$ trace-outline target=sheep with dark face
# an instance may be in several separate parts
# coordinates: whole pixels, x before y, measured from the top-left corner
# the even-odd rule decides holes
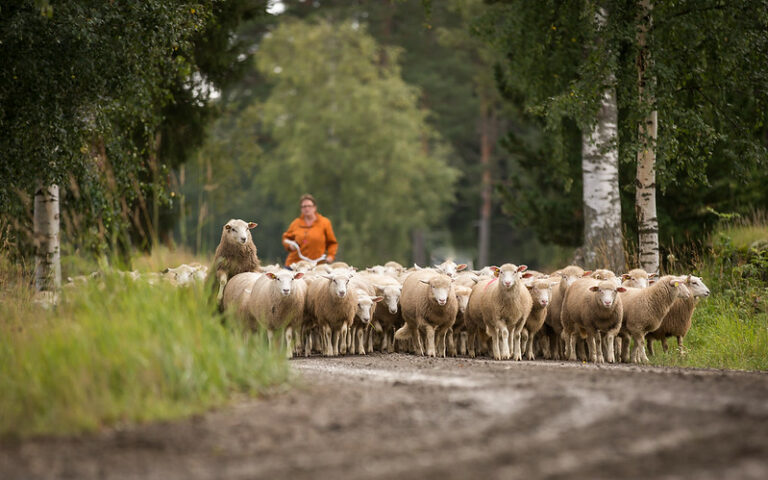
[[[208,273],[214,275],[218,286],[217,302],[221,303],[227,281],[235,275],[246,272],[258,272],[260,268],[260,262],[257,255],[257,249],[252,240],[250,230],[258,225],[253,222],[247,222],[237,219],[231,219],[223,226],[220,242],[216,249],[212,267]]]

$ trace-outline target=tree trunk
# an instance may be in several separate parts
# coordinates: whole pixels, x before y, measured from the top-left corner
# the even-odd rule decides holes
[[[424,234],[423,230],[417,229],[412,230],[412,255],[413,263],[423,267],[427,265],[426,252],[426,248],[425,243]]]
[[[36,252],[35,287],[37,291],[53,291],[61,288],[61,273],[59,235],[60,222],[59,189],[58,185],[51,185],[47,187],[40,186],[36,189],[34,203],[34,222],[33,229]]]
[[[641,147],[637,155],[637,162],[635,208],[638,227],[638,254],[639,266],[650,273],[659,273],[659,251],[658,224],[656,207],[655,160],[655,149],[658,124],[657,111],[652,108],[654,100],[652,90],[648,88],[656,80],[647,78],[647,71],[650,65],[650,51],[647,46],[646,34],[651,24],[651,7],[650,0],[640,0],[641,14],[637,36],[639,49],[637,60],[638,80],[638,89],[641,107],[647,105],[649,112],[639,126],[638,131]]]
[[[491,228],[492,196],[491,169],[491,159],[493,144],[495,142],[494,121],[487,107],[483,108],[481,123],[481,136],[480,140],[482,173],[481,188],[481,203],[479,223],[478,242],[478,265],[481,267],[488,265],[489,259]]]
[[[621,220],[621,210],[619,190],[617,135],[617,108],[615,90],[609,87],[604,93],[600,110],[597,117],[597,122],[590,133],[582,136],[582,159],[585,242],[584,258],[586,268],[608,268],[618,273],[625,269],[625,264]]]

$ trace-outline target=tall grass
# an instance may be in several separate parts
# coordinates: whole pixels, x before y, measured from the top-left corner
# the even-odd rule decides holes
[[[703,247],[703,253],[683,252],[677,256],[687,261],[676,267],[674,273],[693,273],[703,278],[712,292],[710,297],[701,300],[694,313],[691,329],[685,339],[686,347],[683,354],[673,347],[665,355],[659,347],[651,360],[654,364],[664,365],[754,370],[768,370],[768,222],[764,214],[755,214],[752,218],[735,220],[721,225]],[[676,345],[673,339],[669,346]]]
[[[265,339],[222,326],[221,318],[212,313],[202,286],[178,288],[162,283],[155,286],[109,275],[103,280],[64,290],[59,305],[49,311],[30,303],[31,294],[23,288],[3,296],[0,305],[0,436],[25,436],[39,434],[66,434],[92,430],[109,424],[176,418],[226,403],[236,394],[257,394],[288,380],[289,368],[282,354],[268,349]]]

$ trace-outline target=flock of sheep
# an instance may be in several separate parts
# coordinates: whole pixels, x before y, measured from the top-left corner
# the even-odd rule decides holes
[[[405,268],[393,261],[358,271],[342,262],[314,265],[302,260],[286,269],[279,265],[261,266],[249,230],[257,224],[232,219],[224,226],[211,273],[216,276],[220,308],[233,310],[251,329],[264,329],[272,343],[276,332],[282,332],[288,356],[317,353],[325,355],[362,354],[376,350],[383,352],[406,351],[426,356],[488,355],[497,360],[548,359],[587,360],[593,362],[647,362],[646,343],[652,355],[651,339],[660,339],[666,352],[668,337],[676,337],[681,350],[698,299],[711,293],[701,279],[692,275],[655,277],[638,268],[620,276],[608,270],[587,271],[574,265],[546,274],[529,270],[523,265],[506,264],[472,271],[449,260],[432,268]]]

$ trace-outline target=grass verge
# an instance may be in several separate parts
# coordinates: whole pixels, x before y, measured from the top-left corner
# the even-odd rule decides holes
[[[222,326],[220,317],[213,315],[202,286],[178,288],[162,283],[155,286],[110,275],[101,282],[95,281],[64,292],[58,306],[49,311],[30,303],[31,293],[22,289],[0,300],[0,436],[23,437],[42,434],[73,434],[115,424],[177,418],[225,404],[238,394],[257,394],[287,381],[290,368],[281,353],[268,349],[264,339]]]

